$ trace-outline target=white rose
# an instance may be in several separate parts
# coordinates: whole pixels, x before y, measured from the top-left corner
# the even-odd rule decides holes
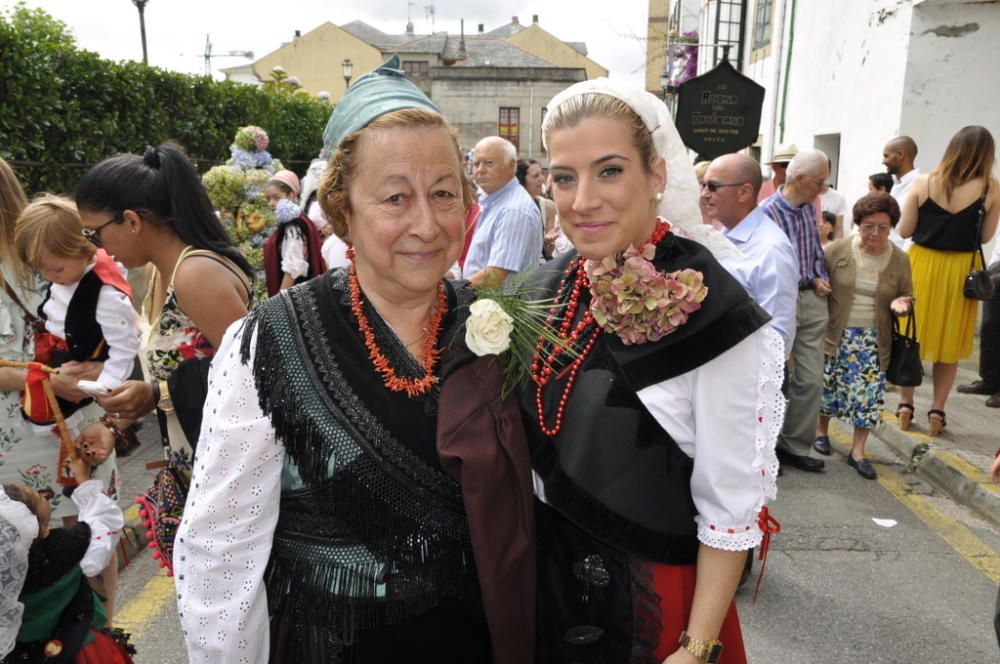
[[[466,324],[466,330],[465,341],[470,350],[478,356],[491,355],[498,355],[508,349],[510,345],[510,336],[513,329],[513,320],[496,301],[489,299],[479,299],[470,306],[470,316]]]

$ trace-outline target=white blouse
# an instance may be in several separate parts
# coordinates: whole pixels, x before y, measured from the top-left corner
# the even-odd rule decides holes
[[[78,509],[78,520],[88,524],[91,531],[90,542],[88,548],[79,564],[85,577],[93,577],[99,574],[109,563],[120,532],[124,524],[123,514],[119,506],[105,494],[102,480],[92,479],[78,485],[71,496]]]
[[[266,592],[262,577],[269,559],[278,515],[284,452],[268,417],[261,410],[252,372],[257,338],[253,338],[251,359],[245,366],[240,359],[243,320],[237,321],[227,330],[212,363],[200,437],[194,463],[192,482],[173,552],[180,621],[191,664],[266,664],[269,651],[269,628]]]
[[[97,380],[102,386],[112,389],[117,387],[130,376],[140,344],[137,314],[128,296],[112,286],[105,284],[100,288],[95,316],[108,347],[108,357]],[[65,324],[68,306],[79,284],[79,280],[69,285],[50,284],[50,297],[42,308],[46,318],[45,329],[59,339],[65,339]],[[121,265],[117,264],[124,277],[128,274]],[[92,263],[87,268],[85,273],[94,268]]]

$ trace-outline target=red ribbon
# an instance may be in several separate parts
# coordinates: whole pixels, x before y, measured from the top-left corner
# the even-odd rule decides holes
[[[754,606],[757,600],[763,576],[772,535],[779,533],[781,530],[781,526],[780,522],[770,515],[768,508],[765,505],[761,510],[758,517],[758,526],[763,533],[763,536],[758,557],[761,562],[761,567],[758,576],[753,600]]]

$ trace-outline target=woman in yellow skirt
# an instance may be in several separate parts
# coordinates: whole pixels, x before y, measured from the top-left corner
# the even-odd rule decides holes
[[[974,256],[976,265],[982,263],[977,254],[979,244],[988,242],[994,235],[1000,215],[1000,182],[991,176],[995,158],[995,142],[989,131],[982,126],[967,126],[953,136],[940,163],[929,175],[919,176],[906,196],[898,229],[903,238],[913,237],[914,244],[909,250],[917,315],[917,337],[920,343],[921,359],[933,363],[933,402],[928,414],[928,431],[931,436],[937,436],[946,423],[945,405],[957,374],[958,360],[971,355],[978,301],[963,297],[963,285]],[[913,397],[915,388],[901,388],[901,400],[897,412],[901,429],[908,430],[914,412]]]

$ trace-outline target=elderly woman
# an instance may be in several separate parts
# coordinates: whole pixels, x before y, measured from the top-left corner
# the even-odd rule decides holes
[[[717,234],[697,222],[695,177],[665,105],[650,94],[602,78],[574,85],[551,100],[542,130],[561,224],[577,249],[536,274],[539,287],[558,301],[547,321],[554,338],[539,339],[531,364],[533,382],[521,392],[538,495],[540,661],[665,662],[670,664],[747,661],[733,599],[748,553],[763,539],[759,525],[769,523],[764,503],[774,497],[777,462],[773,451],[785,404],[780,393],[784,346],[763,312],[702,244],[676,235],[673,219],[658,217],[658,209],[677,216],[685,205],[697,228]],[[663,305],[641,315],[620,316],[614,295],[630,298],[656,298]]]
[[[492,642],[479,596],[475,561],[488,566],[487,552],[474,552],[459,485],[444,471],[436,447],[438,383],[473,291],[442,279],[463,248],[463,213],[474,201],[453,131],[428,98],[404,78],[396,58],[354,82],[333,113],[323,136],[333,152],[319,189],[320,204],[339,237],[351,239],[351,265],[282,292],[226,332],[213,368],[190,493],[175,552],[180,615],[191,662],[489,662]],[[516,654],[497,661],[530,662],[533,622],[517,632],[496,632],[493,645],[516,644]],[[525,480],[525,504],[530,506],[530,480]]]
[[[910,265],[906,254],[889,241],[890,231],[899,220],[900,210],[894,198],[887,193],[875,192],[860,198],[853,207],[853,222],[860,229],[856,235],[831,242],[825,250],[825,264],[831,280],[832,291],[828,298],[829,319],[825,340],[824,388],[814,449],[825,455],[832,454],[828,433],[830,417],[838,417],[850,422],[854,428],[852,448],[847,461],[865,479],[876,479],[876,472],[865,456],[865,446],[869,433],[879,423],[885,392],[885,373],[889,364],[892,334],[892,315],[906,315],[913,300]]]

